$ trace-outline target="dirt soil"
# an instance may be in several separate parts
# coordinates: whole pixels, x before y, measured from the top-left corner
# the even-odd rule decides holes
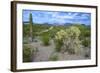
[[[55,46],[53,40],[50,41],[50,45],[46,46],[44,46],[40,40],[36,39],[36,42],[33,42],[27,45],[30,45],[32,49],[33,47],[36,48],[38,51],[34,54],[33,52],[32,57],[32,61],[35,62],[45,61],[49,61],[50,56],[52,56],[52,54],[56,53],[59,59],[58,58],[59,61],[64,60],[79,60],[88,59],[91,57],[88,58],[84,57],[84,55],[85,51],[83,50],[81,51],[83,52],[77,55],[75,54],[68,54],[68,52],[63,53],[59,53],[55,52],[55,48],[54,50]]]

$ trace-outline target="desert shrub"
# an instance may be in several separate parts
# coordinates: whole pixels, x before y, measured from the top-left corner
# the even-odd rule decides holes
[[[41,39],[44,46],[45,45],[46,46],[50,44],[49,40],[50,41],[49,33],[48,35],[48,33],[44,33],[41,35]]]
[[[23,44],[28,44],[27,40],[23,39]]]
[[[25,45],[23,47],[23,62],[32,62],[33,58],[35,57],[37,52],[38,52],[38,48],[30,48],[29,46]]]
[[[29,42],[29,41],[28,37],[23,37],[23,44],[28,44]]]
[[[90,47],[91,41],[90,43],[90,38],[84,38],[83,42],[82,40],[82,45],[85,47]]]
[[[24,45],[23,48],[23,62],[31,62],[31,49],[28,47]]]
[[[81,33],[80,34],[79,39],[81,40],[85,40],[83,39],[91,36],[91,26],[89,25],[74,25],[79,28]]]
[[[58,59],[58,55],[56,54],[54,54],[50,56],[49,60],[52,61],[57,61]]]
[[[61,46],[62,48],[63,42],[60,40],[56,40],[55,47],[56,45],[55,50],[55,51],[60,52],[61,50]]]
[[[27,24],[23,23],[23,36],[25,37],[29,37],[29,24]]]

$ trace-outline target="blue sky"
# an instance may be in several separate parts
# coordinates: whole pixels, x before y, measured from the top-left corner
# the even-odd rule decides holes
[[[75,12],[66,12],[52,11],[44,11],[30,10],[23,10],[23,20],[24,22],[29,21],[29,15],[31,12],[33,17],[33,21],[34,23],[38,23],[43,24],[41,23],[55,24],[62,25],[66,23],[73,23],[78,24],[76,23],[90,25],[91,23],[91,14],[89,13]]]

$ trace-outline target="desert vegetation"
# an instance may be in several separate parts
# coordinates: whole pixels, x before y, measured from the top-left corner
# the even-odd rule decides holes
[[[90,44],[91,46],[91,27],[90,25],[80,24],[73,24],[65,25],[67,24],[61,25],[53,25],[46,23],[40,24],[32,22],[32,18],[34,18],[30,12],[29,20],[31,20],[27,23],[23,22],[23,62],[30,62],[47,61],[52,61],[69,60],[75,60],[90,59],[91,57],[90,53],[91,49]]]

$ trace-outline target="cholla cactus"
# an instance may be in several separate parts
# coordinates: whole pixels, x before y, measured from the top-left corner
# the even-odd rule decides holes
[[[60,40],[64,39],[67,35],[67,34],[64,30],[60,30],[60,31],[56,33],[55,39]]]
[[[63,30],[61,30],[57,32],[55,36],[55,42],[56,48],[55,48],[57,52],[60,52],[61,50],[61,48],[63,44],[63,39],[65,36],[66,32]]]
[[[78,38],[80,34],[80,30],[76,27],[74,26],[72,26],[70,27],[65,30],[61,30],[57,32],[55,37],[56,43],[62,42],[62,45],[59,47],[61,52],[62,50],[63,52],[67,51],[72,54],[77,53],[79,53],[80,49],[81,46],[80,41]],[[60,45],[55,46],[57,47]]]
[[[79,37],[80,33],[80,29],[79,31],[78,27],[72,26],[70,27],[68,28],[70,29],[66,29],[66,33],[70,34],[69,35],[69,37],[75,37],[75,38]]]

